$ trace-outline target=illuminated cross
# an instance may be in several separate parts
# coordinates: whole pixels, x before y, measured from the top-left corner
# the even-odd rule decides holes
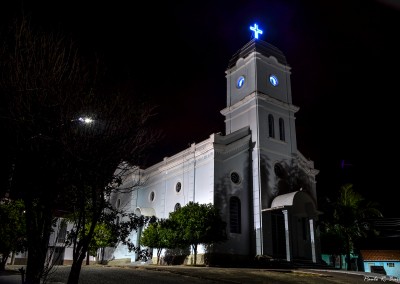
[[[254,36],[257,40],[258,38],[258,34],[263,34],[263,31],[259,29],[257,24],[254,24],[254,27],[250,26],[250,30],[254,31]]]

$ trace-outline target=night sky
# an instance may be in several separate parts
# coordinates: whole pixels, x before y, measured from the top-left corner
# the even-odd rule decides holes
[[[395,0],[367,1],[338,0],[334,1],[226,1],[65,1],[15,1],[7,0],[0,3],[1,25],[22,12],[32,15],[34,21],[45,27],[61,30],[78,42],[83,53],[100,53],[110,73],[135,94],[145,94],[158,105],[156,124],[165,134],[149,157],[149,161],[157,162],[186,148],[189,143],[198,143],[208,138],[211,133],[224,132],[224,118],[220,112],[226,105],[226,83],[225,72],[231,56],[253,38],[249,27],[255,23],[265,32],[259,38],[276,46],[284,53],[291,68],[292,91],[293,103],[301,108],[296,115],[298,148],[303,155],[315,162],[315,166],[320,172],[317,177],[317,191],[320,198],[332,196],[343,183],[350,182],[365,197],[380,204],[380,208],[386,217],[400,217],[400,199],[392,197],[400,191],[399,171],[398,114],[397,98],[400,94],[400,2]],[[345,167],[340,166],[344,159]]]

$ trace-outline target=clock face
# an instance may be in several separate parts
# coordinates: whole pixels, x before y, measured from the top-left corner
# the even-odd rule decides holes
[[[269,77],[269,81],[275,88],[279,83],[278,78],[274,75],[270,75]]]
[[[237,88],[241,88],[244,84],[245,83],[245,79],[244,76],[240,76],[237,81],[237,86],[236,84]]]

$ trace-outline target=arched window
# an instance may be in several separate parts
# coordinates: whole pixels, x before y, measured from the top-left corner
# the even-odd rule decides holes
[[[230,198],[229,208],[230,210],[229,214],[230,218],[229,222],[230,226],[230,232],[233,233],[241,233],[241,205],[240,200],[239,198],[234,196]]]
[[[274,119],[272,114],[269,114],[268,117],[269,133],[269,137],[274,138],[275,138],[274,123]]]
[[[181,207],[180,203],[176,203],[175,208],[174,206],[174,211],[176,211],[180,209]]]
[[[279,118],[279,123],[280,139],[281,141],[285,141],[285,129],[284,122],[283,118]]]

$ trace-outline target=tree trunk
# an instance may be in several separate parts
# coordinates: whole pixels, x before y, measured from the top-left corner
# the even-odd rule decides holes
[[[86,265],[89,265],[90,264],[89,255],[89,249],[87,252],[86,261]]]
[[[157,251],[157,265],[161,264],[160,263],[160,257],[162,250],[162,248],[158,248]]]
[[[83,261],[85,257],[85,254],[81,254],[77,260],[78,261],[73,261],[69,275],[67,284],[77,284],[79,281],[80,274],[82,266]]]
[[[79,282],[79,278],[82,266],[82,264],[86,256],[86,252],[88,251],[88,246],[89,242],[86,238],[79,241],[76,248],[74,248],[73,259],[73,261],[69,275],[67,284],[76,284]]]
[[[9,254],[10,253],[4,253],[1,258],[0,265],[0,271],[4,271],[5,269],[5,268]]]
[[[27,237],[28,245],[28,256],[26,272],[26,284],[40,284],[44,272],[47,252],[52,226],[52,218],[51,210],[47,206],[31,200],[25,200],[26,216]]]
[[[82,267],[82,264],[84,260],[89,249],[89,244],[91,237],[92,236],[87,236],[77,241],[79,242],[77,244],[74,248],[73,257],[73,261],[69,275],[67,284],[77,284],[79,281],[80,272]]]
[[[14,250],[12,253],[10,264],[13,265],[14,265],[16,252]]]
[[[194,264],[196,267],[197,261],[197,244],[195,244],[194,246],[193,244],[194,258]]]
[[[347,270],[350,271],[351,269],[351,257],[350,252],[351,254],[350,249],[350,240],[347,236],[346,242],[347,240],[346,256]]]
[[[101,247],[101,262],[103,265],[104,260],[105,250],[104,246],[102,249]]]

